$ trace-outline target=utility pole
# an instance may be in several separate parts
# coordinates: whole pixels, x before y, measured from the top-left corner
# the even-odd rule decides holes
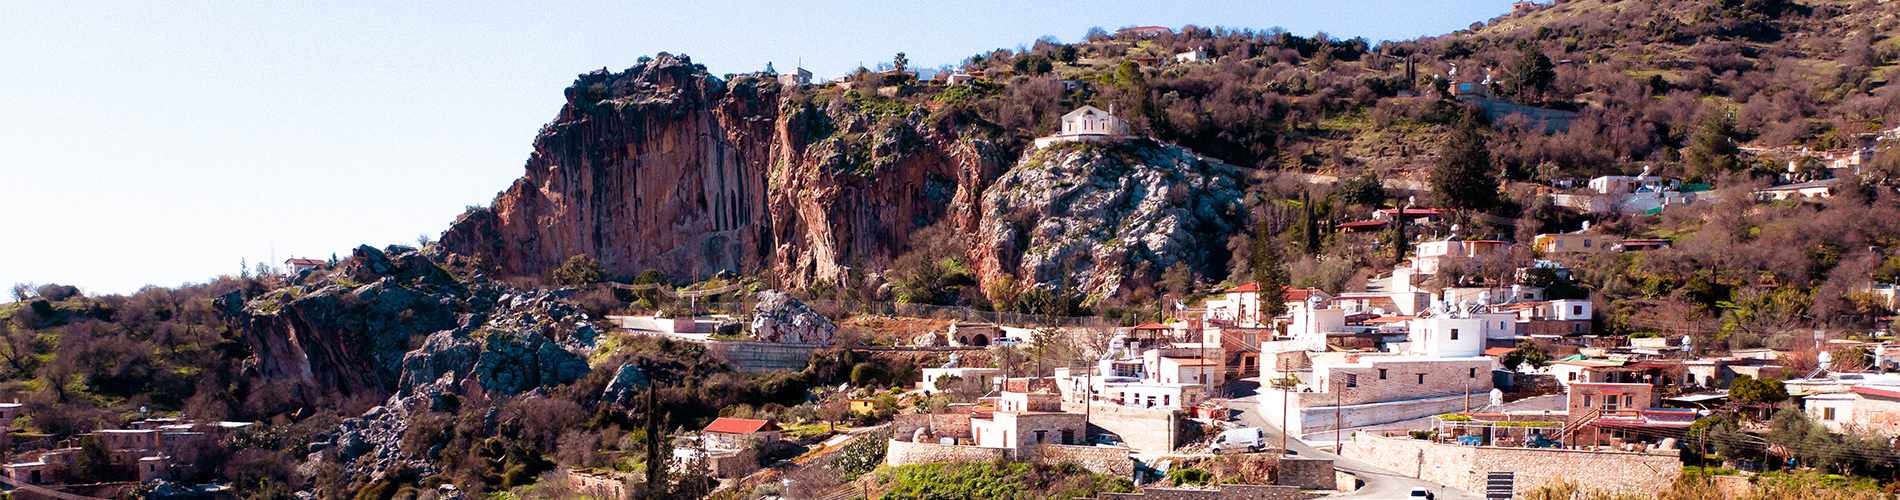
[[[1290,427],[1287,416],[1288,412],[1287,408],[1290,395],[1291,384],[1286,383],[1286,379],[1282,378],[1279,384],[1283,392],[1282,401],[1282,417],[1281,440],[1280,447],[1284,456],[1287,451],[1287,437]]]
[[[1343,396],[1344,384],[1335,380],[1335,392],[1336,396],[1335,407],[1335,455],[1339,455],[1343,453],[1342,430],[1343,424]]]

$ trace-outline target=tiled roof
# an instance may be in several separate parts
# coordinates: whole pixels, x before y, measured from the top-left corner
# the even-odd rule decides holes
[[[704,432],[739,434],[748,434],[771,430],[778,430],[778,427],[769,420],[720,417],[704,428]]]
[[[1260,289],[1258,283],[1252,282],[1240,285],[1226,291],[1230,293],[1235,293],[1258,292]]]

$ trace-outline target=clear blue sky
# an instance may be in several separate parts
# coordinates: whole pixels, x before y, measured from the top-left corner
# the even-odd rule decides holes
[[[107,6],[68,2],[5,1],[0,21],[0,203],[0,283],[60,281],[96,293],[130,292],[145,284],[170,286],[237,271],[239,262],[342,255],[357,244],[413,243],[419,234],[437,235],[465,205],[484,204],[519,175],[534,134],[562,103],[561,90],[579,73],[600,68],[625,69],[641,56],[663,51],[687,54],[716,73],[754,71],[772,60],[781,71],[802,63],[823,78],[907,52],[914,65],[936,67],[984,50],[1027,44],[1043,34],[1074,41],[1089,28],[1153,24],[1266,28],[1386,41],[1447,32],[1507,11],[1510,0],[1297,2],[963,1],[948,2],[865,2],[797,1],[576,3],[572,2],[184,2],[123,3]]]

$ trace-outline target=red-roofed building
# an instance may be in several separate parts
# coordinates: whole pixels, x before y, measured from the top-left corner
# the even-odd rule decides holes
[[[749,448],[755,444],[765,445],[779,441],[782,436],[779,428],[775,422],[768,420],[719,417],[702,429],[704,442],[707,448],[713,450],[736,450]]]
[[[1403,215],[1408,219],[1421,219],[1434,220],[1452,213],[1453,211],[1449,209],[1437,208],[1406,208]],[[1375,211],[1373,217],[1378,220],[1391,220],[1398,216],[1400,209],[1392,208],[1380,209]]]
[[[1361,220],[1342,223],[1337,226],[1341,231],[1348,232],[1373,232],[1385,230],[1389,222],[1382,220]]]

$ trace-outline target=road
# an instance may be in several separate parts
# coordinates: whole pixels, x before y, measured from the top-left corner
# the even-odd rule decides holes
[[[1296,439],[1287,439],[1287,447],[1301,456],[1333,459],[1336,468],[1358,476],[1365,484],[1356,492],[1340,496],[1345,498],[1404,499],[1413,487],[1425,487],[1431,490],[1437,499],[1448,500],[1482,500],[1482,496],[1474,496],[1452,488],[1406,476],[1379,468],[1352,458],[1333,454],[1330,446],[1325,449],[1316,448]],[[1241,421],[1248,425],[1260,427],[1266,432],[1269,445],[1277,445],[1284,432],[1269,423],[1257,406],[1257,400],[1243,390],[1239,397],[1227,401],[1228,407],[1239,411]]]

